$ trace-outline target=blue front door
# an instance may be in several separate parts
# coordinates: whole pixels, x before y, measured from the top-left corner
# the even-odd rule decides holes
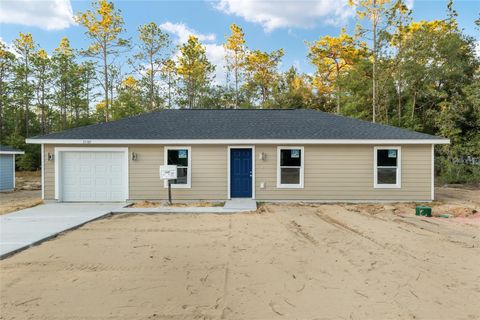
[[[231,149],[230,160],[230,170],[231,198],[239,197],[252,198],[252,149]]]

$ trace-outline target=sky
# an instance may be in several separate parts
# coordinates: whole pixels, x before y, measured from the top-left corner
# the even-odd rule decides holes
[[[172,51],[191,34],[197,35],[206,48],[208,58],[217,66],[216,81],[220,83],[224,81],[223,62],[224,54],[222,44],[229,33],[229,24],[235,23],[242,27],[245,33],[248,48],[269,51],[283,48],[285,52],[280,68],[284,70],[293,65],[303,72],[311,73],[313,69],[306,58],[307,52],[305,41],[311,42],[325,35],[337,36],[343,26],[352,31],[355,25],[355,14],[352,8],[347,5],[347,0],[185,0],[170,1],[164,0],[114,0],[115,7],[121,10],[127,31],[125,36],[137,40],[139,26],[153,21],[160,25],[164,31],[170,33],[172,41]],[[72,47],[79,49],[88,47],[88,39],[84,34],[84,28],[74,23],[73,15],[90,7],[91,1],[81,0],[0,0],[0,41],[10,44],[20,33],[30,32],[38,44],[50,53],[58,46],[61,38],[66,36],[70,39]],[[480,0],[456,0],[454,6],[458,13],[458,23],[465,33],[476,38],[480,55],[480,31],[475,28],[474,21],[479,18],[480,8]],[[414,20],[445,19],[447,0],[408,0],[407,4],[412,8]]]

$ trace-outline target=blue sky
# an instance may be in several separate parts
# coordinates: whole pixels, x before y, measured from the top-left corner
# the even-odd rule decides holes
[[[114,3],[121,10],[126,24],[127,36],[136,39],[138,26],[153,21],[161,25],[172,34],[173,45],[180,43],[189,33],[197,34],[207,47],[208,56],[218,67],[217,78],[223,77],[221,70],[223,52],[221,45],[229,31],[228,27],[232,22],[239,25],[245,30],[248,48],[269,51],[284,47],[285,53],[281,69],[294,65],[304,72],[311,72],[312,68],[306,58],[305,41],[313,41],[324,35],[338,35],[342,26],[352,31],[356,19],[344,0],[308,0],[292,1],[282,0],[274,1],[230,0],[208,1],[176,1],[154,0],[147,1],[121,0]],[[74,48],[80,49],[88,44],[82,27],[74,24],[71,15],[89,8],[91,1],[49,0],[0,0],[0,35],[2,42],[10,43],[17,37],[19,32],[31,32],[38,44],[49,52],[55,48],[62,37],[67,36]],[[460,26],[468,34],[480,40],[480,32],[475,28],[474,20],[478,18],[480,10],[480,0],[456,0],[455,5]],[[415,20],[423,20],[442,19],[446,17],[446,0],[408,0],[409,5],[413,7]]]

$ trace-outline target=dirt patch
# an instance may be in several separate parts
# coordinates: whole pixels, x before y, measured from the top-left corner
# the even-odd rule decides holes
[[[167,201],[141,201],[133,203],[130,207],[131,208],[145,208],[170,207],[223,207],[225,203],[223,202],[210,202],[206,201],[192,202],[175,203],[170,204],[169,205]]]
[[[41,173],[36,171],[34,172],[24,171],[22,172],[16,172],[16,189],[12,192],[4,192],[0,193],[0,215],[35,206],[42,203],[41,194]]]
[[[19,190],[41,190],[41,172],[39,171],[19,171],[21,172],[16,172],[16,189]]]
[[[5,192],[0,193],[0,215],[39,205],[43,202],[41,198],[41,191],[37,190],[17,190],[19,191],[9,192],[5,193]]]
[[[119,215],[90,223],[78,229],[1,261],[0,304],[0,318],[9,319],[279,319],[475,319],[479,316],[478,301],[480,294],[480,243],[478,227],[412,216],[404,217],[390,213],[367,214],[371,207],[361,207],[355,211],[341,205],[329,204],[309,206],[262,204],[260,214],[244,213],[232,215],[194,214],[156,215],[147,214]]]

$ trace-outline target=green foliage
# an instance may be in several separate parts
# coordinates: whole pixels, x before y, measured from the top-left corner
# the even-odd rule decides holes
[[[476,184],[480,183],[480,164],[473,164],[455,163],[447,159],[443,158],[437,158],[435,167],[437,175],[439,176],[439,182],[442,184]]]
[[[162,71],[162,66],[166,60],[164,51],[168,48],[170,42],[168,34],[164,33],[156,23],[153,22],[140,26],[138,30],[140,42],[138,46],[138,52],[133,55],[133,59],[129,61],[134,70],[141,75],[138,89],[142,91],[142,95],[145,97],[147,110],[151,111],[159,109],[162,105],[165,99],[160,95],[160,91],[158,77]]]
[[[177,65],[177,73],[182,82],[183,86],[180,90],[181,95],[178,100],[180,107],[193,108],[202,107],[199,102],[203,95],[208,91],[208,87],[211,81],[212,74],[216,68],[207,60],[205,47],[199,42],[199,40],[196,36],[191,35],[186,43],[179,47],[180,54]]]

